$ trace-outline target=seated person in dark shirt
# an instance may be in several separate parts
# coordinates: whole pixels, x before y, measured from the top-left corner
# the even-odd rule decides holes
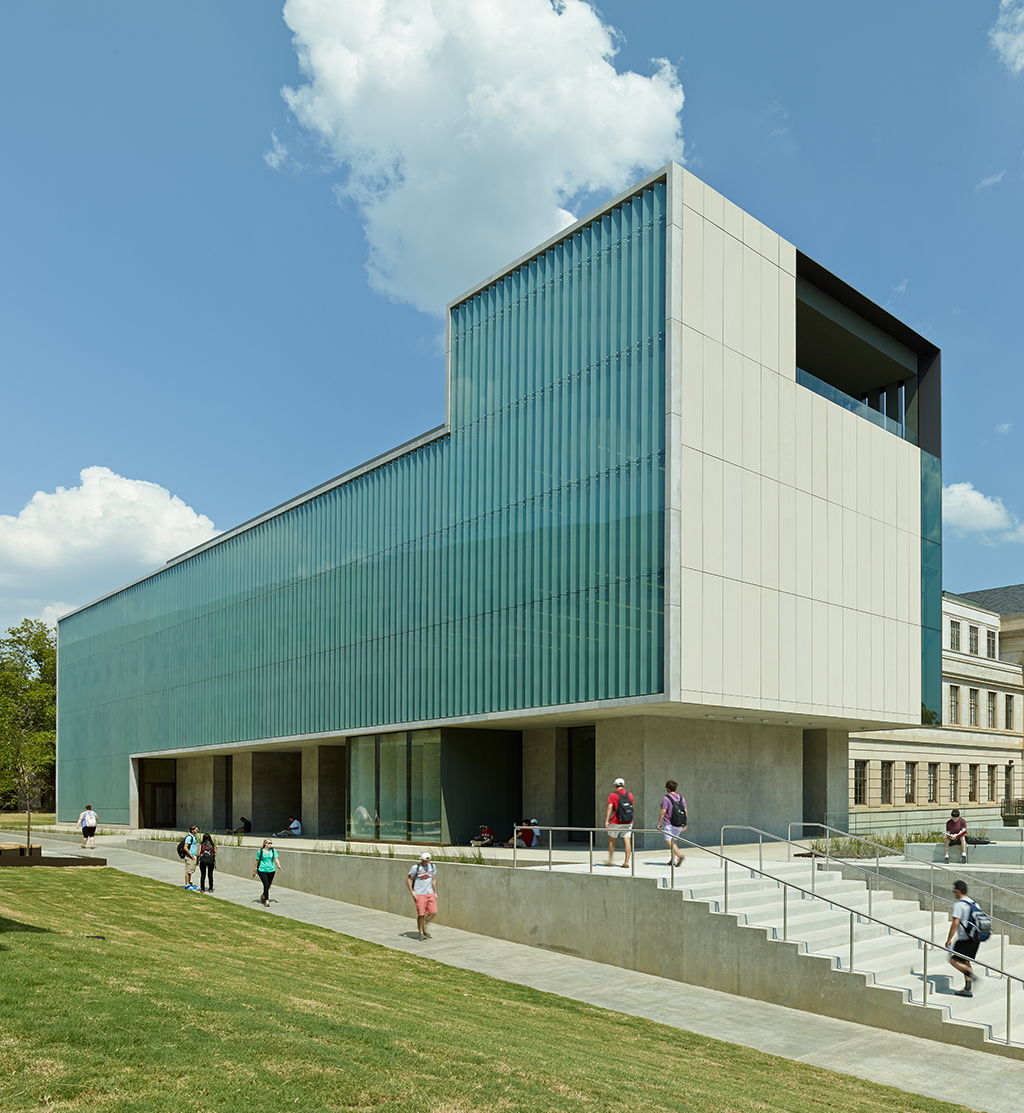
[[[961,863],[967,863],[966,822],[961,816],[959,809],[952,809],[951,817],[946,824],[946,834],[944,838],[944,862],[949,863],[949,850],[951,842],[959,842],[961,847]]]
[[[240,817],[241,827],[234,829],[228,829],[227,834],[247,834],[251,833],[252,826],[250,821],[245,817]]]

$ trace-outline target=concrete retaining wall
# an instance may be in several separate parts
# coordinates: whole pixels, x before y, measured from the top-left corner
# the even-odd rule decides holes
[[[474,865],[441,864],[438,869],[439,921],[452,927],[803,1010],[966,1047],[1024,1058],[1024,1051],[985,1041],[981,1027],[947,1021],[942,1007],[907,1005],[903,991],[868,985],[865,975],[835,970],[830,959],[798,953],[798,944],[770,941],[766,929],[740,927],[732,917],[713,913],[703,903],[683,900],[681,893],[659,888],[657,881]],[[282,886],[412,918],[415,911],[404,880],[413,860],[362,857],[280,849]],[[219,846],[217,868],[237,876],[250,877],[255,859],[255,849]],[[131,839],[127,848],[177,861],[175,844]]]

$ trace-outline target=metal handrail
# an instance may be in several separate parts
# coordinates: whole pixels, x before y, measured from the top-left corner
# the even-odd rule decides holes
[[[842,837],[858,840],[876,848],[876,862],[880,856],[877,851],[884,851],[886,857],[901,856],[908,864],[912,862],[916,865],[927,865],[934,869],[953,874],[955,878],[963,879],[987,886],[991,892],[998,891],[1018,898],[1021,892],[997,885],[967,871],[943,864],[929,863],[921,859],[911,859],[906,852],[906,841],[902,853],[882,844],[878,844],[861,836],[822,823],[795,821],[788,824],[787,830],[790,837],[794,826],[804,827],[808,826],[817,827],[826,831],[826,853],[828,849],[828,834],[836,834]]]
[[[817,862],[815,858],[810,859],[812,886],[810,890],[764,871],[738,859],[734,859],[678,835],[673,837],[674,841],[713,856],[721,860],[724,874],[724,894],[721,913],[728,914],[728,868],[731,863],[752,874],[757,874],[782,887],[783,897],[783,942],[788,942],[788,891],[792,889],[811,899],[822,899],[832,907],[848,912],[850,916],[850,930],[848,971],[853,973],[855,946],[854,929],[856,920],[871,922],[911,939],[920,945],[923,953],[922,988],[922,1006],[928,1005],[928,948],[938,948],[946,952],[945,944],[939,944],[873,915],[849,907],[830,897],[819,897],[813,888]],[[1006,1045],[1011,1045],[1011,992],[1013,981],[1024,985],[1024,977],[972,957],[971,963],[1004,978],[1006,982]],[[593,836],[606,828],[544,825],[547,831],[590,832],[590,873],[593,874]],[[634,829],[631,834],[665,833],[660,829]],[[722,829],[737,829],[758,830],[743,825],[727,825]],[[780,841],[792,842],[769,832],[758,832]],[[513,837],[513,868],[516,868],[515,841]],[[632,853],[631,860],[634,877],[636,856]],[[675,871],[674,862],[671,868],[673,889]],[[551,866],[550,846],[551,840],[549,835],[549,870]],[[915,1003],[911,994],[909,1003]]]
[[[931,934],[934,940],[935,930],[935,908],[936,894],[934,890],[934,874],[931,875],[931,886],[929,890],[922,889],[905,880],[889,877],[880,873],[879,857],[876,851],[875,867],[873,873],[868,866],[861,865],[858,861],[835,856],[835,860],[842,863],[845,867],[858,869],[868,874],[867,888],[868,896],[868,910],[870,915],[872,908],[872,890],[869,879],[873,875],[878,881],[882,880],[902,887],[929,899],[931,916]],[[745,830],[783,842],[787,842],[787,861],[791,861],[792,847],[802,845],[793,840],[754,828],[748,825],[733,824],[722,827],[722,839],[726,829]],[[999,925],[1004,929],[1012,928],[1022,930],[1020,925],[993,915],[991,911],[992,901],[990,893],[990,908],[989,917],[994,925]],[[1000,929],[1000,967],[1005,966],[1005,949],[1008,932]],[[861,840],[879,849],[889,850],[889,856],[900,856],[898,852],[867,840]],[[759,837],[759,864],[763,866],[763,840]],[[938,894],[938,900],[949,905],[953,905],[957,902]],[[824,859],[827,863],[832,860],[827,839]],[[968,875],[949,869],[962,878]],[[1011,890],[989,886],[1011,894]],[[812,872],[812,893],[814,890],[813,880],[816,874]],[[789,830],[791,830],[796,823],[790,823]],[[978,884],[988,884],[979,879]],[[807,826],[817,825],[808,822]],[[835,832],[841,829],[830,828]],[[918,903],[925,904],[924,899]],[[854,838],[859,838],[859,836],[848,836]]]
[[[812,826],[826,829],[826,861],[834,857],[845,865],[864,870],[869,869],[854,860],[831,855],[828,835],[832,833],[866,843],[876,848],[875,863],[875,875],[881,879],[878,850],[886,850],[888,857],[902,856],[905,862],[929,867],[930,888],[927,892],[932,902],[934,915],[935,888],[934,873],[936,869],[953,875],[954,879],[965,879],[972,885],[987,887],[989,892],[989,917],[995,923],[1022,931],[1021,925],[993,915],[994,899],[996,890],[1018,900],[1021,894],[963,870],[942,864],[909,858],[905,849],[902,855],[897,851],[859,836],[825,824],[810,822],[796,821],[787,825],[790,834],[793,826]],[[906,881],[886,878],[923,895],[926,891]],[[956,903],[940,894],[937,899],[948,904]],[[792,845],[798,845],[790,840],[786,840]]]

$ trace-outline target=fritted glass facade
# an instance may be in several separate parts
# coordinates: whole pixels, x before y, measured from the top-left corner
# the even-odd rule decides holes
[[[60,622],[60,801],[63,820],[88,796],[111,823],[128,821],[126,755],[240,741],[340,732],[526,708],[654,694],[663,691],[663,525],[665,333],[665,184],[658,182],[452,309],[450,434],[224,540]],[[407,812],[375,816],[368,800],[381,800],[375,737],[372,767],[356,746],[351,757],[352,824],[361,803],[375,824],[436,824],[433,806],[418,800],[414,777],[428,778],[427,750],[402,766],[402,739],[383,733],[379,772],[390,799],[409,799]]]

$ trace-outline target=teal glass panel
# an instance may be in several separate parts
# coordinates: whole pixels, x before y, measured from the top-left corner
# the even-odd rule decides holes
[[[357,839],[372,839],[376,837],[376,737],[371,735],[348,739],[349,761],[348,784],[349,788],[350,810],[348,829],[349,837]]]
[[[411,732],[410,781],[410,832],[413,841],[434,843],[441,842],[441,739],[439,730]]]
[[[941,460],[922,450],[920,454],[921,462],[921,607],[922,647],[922,724],[941,724],[941,680],[942,658],[941,638],[942,622],[942,532],[941,509],[942,485]]]
[[[60,818],[76,817],[85,795],[112,821],[127,821],[127,754],[354,730],[377,731],[397,724],[660,693],[663,689],[663,537],[665,289],[665,186],[658,182],[451,309],[451,433],[179,562],[60,622]]]

